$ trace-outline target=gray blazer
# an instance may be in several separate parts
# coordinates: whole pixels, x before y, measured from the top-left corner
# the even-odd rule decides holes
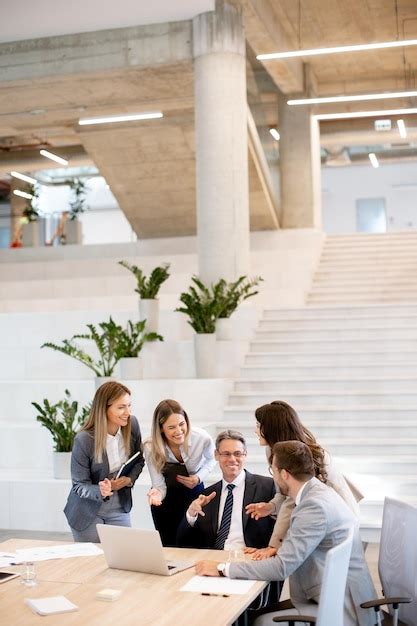
[[[231,578],[240,578],[264,580],[283,580],[289,576],[291,601],[300,612],[316,614],[320,594],[322,578],[327,551],[345,539],[350,527],[354,526],[355,530],[347,580],[344,615],[344,626],[373,626],[373,611],[367,611],[360,608],[359,603],[376,598],[376,594],[364,556],[357,520],[340,496],[332,489],[313,477],[305,487],[301,495],[300,503],[293,509],[289,530],[276,556],[266,560],[231,564],[229,574]]]
[[[98,483],[109,476],[109,466],[106,452],[104,450],[102,462],[98,464],[94,459],[94,435],[86,431],[80,431],[75,437],[72,452],[71,463],[72,488],[69,494],[64,513],[70,526],[78,531],[83,531],[93,522],[103,502]],[[131,446],[128,452],[129,457],[140,449],[141,453],[137,458],[137,462],[128,475],[134,485],[143,468],[144,462],[140,429],[136,417],[131,416]],[[132,505],[131,487],[126,487],[118,491],[121,506],[124,512],[130,512]]]

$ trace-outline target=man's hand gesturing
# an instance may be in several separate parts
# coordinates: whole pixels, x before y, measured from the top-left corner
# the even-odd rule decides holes
[[[205,516],[203,509],[216,495],[216,492],[212,492],[207,496],[201,495],[195,500],[191,503],[187,511],[187,513],[190,517],[194,517],[198,515]]]

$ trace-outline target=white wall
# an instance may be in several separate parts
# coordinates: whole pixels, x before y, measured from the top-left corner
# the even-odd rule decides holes
[[[371,165],[360,165],[344,167],[322,167],[323,230],[327,233],[349,233],[356,232],[356,198],[379,198],[384,197],[386,201],[387,229],[391,231],[413,229],[417,228],[417,161],[382,165],[375,170]]]
[[[123,242],[136,241],[136,236],[124,214],[120,209],[117,202],[104,178],[100,177],[88,178],[88,193],[86,197],[86,202],[89,208],[80,218],[83,225],[83,244],[89,244]],[[38,207],[41,213],[47,216],[56,218],[64,211],[69,210],[71,195],[69,186],[65,185],[57,186],[41,186]],[[55,230],[56,224],[50,227],[51,234]]]

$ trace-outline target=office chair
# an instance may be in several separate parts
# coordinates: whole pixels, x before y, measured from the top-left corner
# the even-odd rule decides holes
[[[417,626],[417,541],[416,537],[417,521],[417,508],[409,504],[390,498],[385,497],[378,564],[378,570],[382,588],[383,598],[361,604],[361,608],[373,608],[375,612],[375,623],[379,626]],[[380,608],[385,605],[389,608],[389,614]]]
[[[318,626],[343,626],[344,622],[344,604],[346,584],[353,539],[353,529],[351,529],[346,539],[341,543],[328,551],[326,558],[324,570],[317,616],[297,615],[286,614],[283,610],[283,614],[272,618],[273,622],[286,622],[290,625],[298,623],[306,623]]]

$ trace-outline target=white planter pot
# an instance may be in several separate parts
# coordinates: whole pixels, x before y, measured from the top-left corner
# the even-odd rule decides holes
[[[207,334],[200,334],[196,333],[194,336],[194,348],[195,358],[196,374],[197,378],[211,378],[215,377],[216,365],[216,355],[215,351],[216,347],[216,338],[215,333]]]
[[[54,478],[61,479],[71,479],[71,452],[53,452],[53,472]]]
[[[217,339],[222,340],[230,340],[234,339],[234,331],[233,333],[234,328],[232,318],[219,318],[216,322],[216,335]]]
[[[110,381],[114,381],[115,379],[112,377],[97,377],[94,379],[95,383],[95,388],[96,390],[103,384]]]
[[[120,369],[120,377],[123,381],[126,380],[137,380],[143,378],[143,362],[141,358],[137,357],[131,357],[129,358],[124,358],[120,359],[119,363]]]
[[[39,217],[36,221],[30,222],[22,225],[22,247],[32,247],[41,246],[45,245],[45,219]]]
[[[65,239],[65,243],[70,245],[73,244],[82,244],[82,223],[77,219],[73,220],[66,220],[64,229]]]
[[[140,321],[146,319],[146,332],[158,332],[159,310],[159,301],[156,299],[139,299],[139,317]]]

